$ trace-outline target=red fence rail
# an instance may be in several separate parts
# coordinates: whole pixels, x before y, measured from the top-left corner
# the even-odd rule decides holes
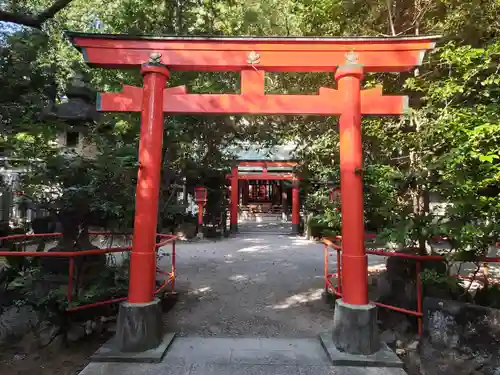
[[[416,261],[415,262],[416,276],[417,310],[409,310],[397,306],[389,305],[373,301],[369,301],[377,306],[416,317],[418,324],[418,332],[421,337],[423,330],[423,296],[421,276],[420,277],[422,262],[431,261],[440,261],[445,260],[445,256],[434,255],[424,256],[392,252],[383,250],[371,250],[367,249],[365,254],[387,257],[397,257]],[[331,291],[336,297],[342,297],[342,277],[341,236],[338,236],[333,239],[328,239],[324,238],[322,241],[324,245],[324,271],[325,291]],[[337,273],[330,273],[329,268],[329,259],[331,250],[336,251],[337,263]],[[500,257],[481,257],[474,260],[483,263],[500,263]],[[372,235],[368,235],[364,238],[373,239],[377,236]],[[335,278],[337,281],[337,287],[332,283]],[[500,243],[496,243],[497,247]]]
[[[62,233],[48,233],[46,234],[23,234],[0,237],[0,244],[5,241],[12,241],[17,242],[23,251],[5,251],[0,248],[0,257],[50,257],[69,258],[69,263],[67,289],[67,299],[69,307],[74,298],[74,287],[73,283],[75,276],[75,258],[83,256],[128,252],[132,250],[131,246],[114,247],[99,249],[65,252],[60,251],[56,252],[46,252],[24,251],[29,240],[44,238],[53,238],[62,236]],[[176,265],[176,235],[157,234],[157,240],[160,240],[155,244],[156,252],[160,248],[170,243],[172,247],[171,254],[171,267],[170,271],[164,271],[156,267],[157,274],[164,276],[165,279],[160,287],[156,289],[154,294],[156,295],[164,291],[166,287],[170,285],[172,293],[175,291]],[[69,311],[76,311],[125,301],[128,297],[121,297],[113,299],[70,307],[65,310]],[[90,235],[101,236],[118,236],[131,235],[128,233],[97,232],[89,232]]]

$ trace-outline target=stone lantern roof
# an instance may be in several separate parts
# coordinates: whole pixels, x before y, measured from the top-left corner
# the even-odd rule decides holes
[[[96,109],[95,102],[96,92],[90,85],[88,77],[76,70],[66,93],[67,101],[56,104],[52,102],[42,111],[41,120],[62,120],[70,127],[81,127],[99,120],[100,116]],[[86,129],[77,129],[84,132]]]

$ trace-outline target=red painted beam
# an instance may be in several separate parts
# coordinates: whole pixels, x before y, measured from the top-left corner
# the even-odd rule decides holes
[[[161,53],[161,62],[171,70],[222,71],[237,71],[245,69],[252,65],[265,71],[332,72],[345,62],[345,53],[353,51],[359,54],[359,64],[363,65],[365,72],[406,71],[422,63],[425,51],[433,49],[435,40],[439,37],[389,38],[214,38],[173,37],[167,38],[135,37],[116,35],[84,34],[68,33],[72,43],[81,50],[87,62],[91,65],[112,68],[139,67],[147,62],[152,52]],[[249,62],[249,57],[252,52],[258,57]]]
[[[263,95],[255,93],[251,94],[186,94],[184,86],[165,89],[163,111],[169,114],[267,114],[302,115],[312,114],[319,115],[340,115],[343,109],[341,95],[334,89],[320,88],[320,95]],[[381,96],[381,88],[362,90],[361,97],[361,114],[366,115],[399,115],[407,112],[408,100],[406,96]],[[108,112],[137,112],[141,111],[142,93],[142,88],[130,86],[124,86],[122,93],[103,93],[99,94],[97,106],[98,110]]]
[[[264,166],[271,167],[294,167],[300,164],[298,162],[290,161],[239,161],[238,164],[239,167],[266,167]]]
[[[302,179],[292,174],[288,174],[266,173],[255,173],[253,174],[239,174],[237,178],[239,179],[237,180],[284,180],[297,181]],[[227,175],[228,179],[232,177],[231,175]]]

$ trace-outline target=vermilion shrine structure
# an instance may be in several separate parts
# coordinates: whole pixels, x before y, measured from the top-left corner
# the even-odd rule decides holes
[[[283,184],[279,185],[272,184],[273,182],[292,181],[291,195],[292,217],[292,234],[298,234],[300,217],[299,186],[299,178],[294,172],[279,170],[281,168],[294,168],[299,164],[294,161],[282,161],[248,160],[246,161],[239,161],[232,168],[231,174],[227,176],[230,181],[230,189],[231,193],[230,206],[230,227],[233,232],[237,232],[238,228],[239,209],[240,195],[243,206],[248,206],[249,200],[251,193],[264,191],[262,202],[269,203],[268,211],[272,211],[272,203],[285,202],[279,207],[280,211],[285,211],[287,196]],[[250,172],[239,169],[248,167],[259,168],[258,172]],[[256,185],[250,185],[249,182],[256,182]]]
[[[405,72],[422,63],[425,52],[433,48],[435,37],[395,38],[262,38],[144,37],[69,33],[72,43],[80,50],[88,64],[95,67],[140,69],[144,78],[143,87],[124,86],[122,93],[103,93],[99,95],[98,110],[112,112],[141,112],[139,163],[133,243],[131,257],[128,301],[121,305],[115,344],[118,350],[141,352],[166,347],[162,340],[161,312],[159,302],[153,299],[153,286],[155,274],[155,241],[164,123],[164,115],[183,114],[269,114],[339,116],[341,185],[343,297],[336,304],[331,340],[333,349],[352,354],[372,355],[381,349],[376,323],[376,307],[368,302],[367,283],[367,260],[364,244],[363,196],[363,162],[361,115],[401,115],[407,111],[408,101],[406,96],[384,96],[381,87],[361,89],[364,73],[381,72]],[[236,71],[241,73],[241,92],[237,94],[189,94],[185,87],[165,87],[171,71]],[[266,95],[264,81],[266,72],[331,72],[338,88],[319,88],[318,95]]]

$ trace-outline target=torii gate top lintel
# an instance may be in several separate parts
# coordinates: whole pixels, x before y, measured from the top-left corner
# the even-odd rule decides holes
[[[239,71],[247,68],[251,65],[267,71],[324,72],[336,71],[336,67],[345,64],[345,53],[352,52],[358,53],[358,61],[364,68],[364,72],[405,71],[421,64],[425,51],[433,49],[438,36],[396,37],[350,37],[346,38],[312,37],[244,37],[164,36],[160,37],[150,36],[137,36],[113,34],[96,34],[67,32],[66,34],[75,46],[81,50],[87,62],[92,65],[110,68],[139,66],[147,62],[153,52],[160,54],[161,62],[172,70],[222,71]]]
[[[190,94],[184,86],[165,88],[163,111],[169,114],[230,114],[338,115],[342,112],[342,94],[333,88],[320,87],[318,95],[287,95],[265,94],[265,72],[336,72],[343,75],[338,68],[344,66],[359,66],[362,74],[368,72],[397,72],[406,71],[421,64],[425,52],[433,48],[437,36],[390,38],[359,37],[355,38],[314,38],[194,37],[142,37],[138,36],[67,33],[72,42],[81,52],[89,65],[107,68],[141,68],[149,64],[149,71],[155,70],[151,64],[162,66],[163,75],[171,71],[241,71],[241,94]],[[366,115],[399,115],[407,112],[408,102],[406,96],[382,96],[382,86],[361,91],[361,114]],[[138,87],[124,86],[122,93],[100,93],[97,102],[98,110],[110,112],[139,112],[141,108],[143,89]]]

